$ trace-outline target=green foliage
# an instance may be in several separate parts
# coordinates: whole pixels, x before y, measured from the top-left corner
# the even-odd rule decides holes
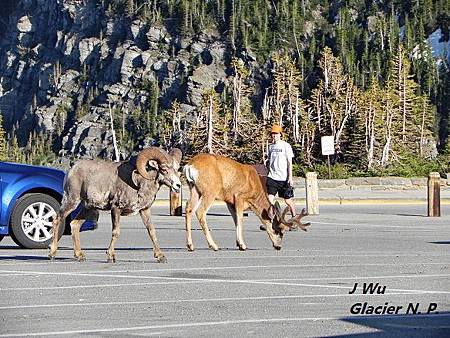
[[[449,169],[449,161],[450,157],[446,157],[442,156],[432,160],[421,157],[409,154],[401,158],[401,162],[397,163],[392,163],[386,168],[382,171],[377,172],[373,173],[377,176],[389,176],[412,177],[427,177],[430,172],[439,172],[444,178]],[[445,164],[445,159],[447,161]]]
[[[317,173],[319,179],[329,179],[329,172],[331,172],[331,179],[343,179],[355,176],[355,174],[350,166],[346,164],[341,163],[337,163],[330,166],[330,171],[327,163],[318,163],[311,168],[307,167],[299,168],[302,172],[301,176],[305,176],[307,172],[313,171]]]
[[[90,107],[89,104],[83,104],[79,107],[78,107],[75,113],[76,119],[78,120],[82,118],[88,114],[89,112]]]
[[[67,104],[60,104],[56,110],[55,117],[55,131],[58,136],[60,136],[61,135],[63,131],[68,117],[71,110],[71,106]]]
[[[129,23],[138,18],[150,25],[164,25],[171,33],[186,36],[202,35],[207,31],[219,32],[221,40],[227,42],[226,62],[230,62],[224,90],[220,96],[211,89],[206,95],[202,106],[188,116],[182,115],[179,103],[175,102],[167,112],[159,107],[160,85],[153,77],[144,77],[137,89],[147,92],[148,99],[146,104],[114,112],[114,124],[121,149],[131,149],[145,138],[159,139],[162,144],[179,143],[192,152],[205,149],[207,121],[209,114],[214,120],[209,147],[243,161],[258,161],[265,143],[267,126],[278,118],[282,122],[287,140],[293,145],[297,160],[293,171],[298,175],[313,168],[324,178],[328,177],[328,168],[320,153],[320,135],[334,135],[337,155],[332,168],[332,177],[378,174],[420,175],[431,170],[448,171],[449,154],[442,149],[437,159],[429,161],[436,140],[439,147],[449,144],[450,76],[449,65],[444,63],[438,72],[425,37],[439,27],[448,38],[450,1],[446,0],[394,1],[364,1],[230,0],[96,0],[96,5],[106,9],[107,20]],[[69,104],[58,107],[55,117],[55,135],[33,135],[24,152],[19,149],[14,131],[6,145],[9,158],[19,161],[46,161],[44,143],[51,144],[54,136],[61,137],[71,109]],[[267,111],[251,106],[255,79],[268,90]],[[89,113],[92,100],[97,96],[93,88],[84,88],[88,95],[74,113],[77,120]],[[84,64],[77,82],[81,88],[94,82],[95,70]],[[58,61],[54,66],[53,83],[57,87],[63,68]],[[20,58],[33,59],[34,52],[30,48],[18,47]],[[202,63],[200,55],[190,62],[193,68]],[[254,56],[261,66],[255,74],[256,63],[248,66]],[[0,157],[2,152],[0,129]],[[400,26],[405,27],[400,35]]]
[[[7,146],[7,157],[8,161],[20,163],[25,163],[25,155],[20,148],[18,144],[17,138],[14,134],[8,141]]]
[[[6,141],[5,132],[3,128],[3,116],[1,112],[0,113],[0,161],[6,161],[7,159],[7,148]]]
[[[329,179],[329,172],[331,172],[331,179],[343,179],[356,176],[365,176],[365,174],[363,173],[353,171],[351,166],[342,163],[338,163],[331,165],[329,170],[327,163],[318,163],[311,167],[298,164],[293,164],[293,175],[300,177],[305,177],[307,172],[316,172],[319,179]]]

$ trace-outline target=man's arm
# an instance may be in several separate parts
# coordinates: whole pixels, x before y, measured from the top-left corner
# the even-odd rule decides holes
[[[292,149],[292,148],[288,142],[287,144],[286,155],[287,161],[288,179],[288,184],[291,186],[293,186],[293,171],[292,160],[294,155]]]
[[[293,182],[292,165],[292,158],[289,158],[287,159],[288,165],[287,164],[288,170],[288,184],[291,186],[293,186]]]

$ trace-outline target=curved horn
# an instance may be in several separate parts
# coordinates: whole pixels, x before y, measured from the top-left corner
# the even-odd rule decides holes
[[[146,169],[146,166],[149,160],[154,160],[160,165],[163,163],[167,163],[168,161],[167,157],[164,154],[159,148],[155,147],[151,147],[143,150],[138,154],[136,161],[136,168],[139,174],[143,176],[143,177],[147,179],[151,179]]]

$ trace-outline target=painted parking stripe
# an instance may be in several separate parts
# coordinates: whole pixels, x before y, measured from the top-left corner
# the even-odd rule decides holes
[[[267,269],[284,269],[299,268],[299,269],[315,267],[328,268],[333,268],[358,267],[362,266],[366,267],[373,266],[393,266],[398,267],[399,263],[395,262],[396,263],[370,263],[348,264],[300,264],[268,265],[258,265],[236,266],[197,267],[185,268],[170,268],[148,269],[140,269],[132,270],[128,269],[124,270],[112,270],[107,272],[112,274],[117,273],[127,273],[156,272],[166,272],[189,271],[206,271],[229,270]],[[54,274],[61,275],[71,275],[74,273],[64,272],[53,272],[31,271],[0,270],[0,273],[15,273],[27,275],[34,274],[46,274],[50,275]],[[446,266],[450,265],[450,262],[403,262],[399,264],[404,266],[419,265],[432,265],[434,266],[439,265]],[[96,276],[96,273],[91,271],[78,271],[77,274],[88,274],[91,276]]]
[[[190,303],[222,302],[238,301],[271,300],[275,299],[279,300],[307,298],[314,298],[313,296],[309,297],[303,296],[258,296],[256,297],[242,297],[220,298],[191,299],[160,300],[150,301],[134,301],[114,302],[110,302],[68,303],[51,304],[29,305],[7,306],[1,306],[0,310],[30,309],[35,308],[78,307],[88,306],[112,306],[135,305],[165,304]],[[322,305],[322,302],[306,302],[302,303],[297,303],[295,304],[310,305]],[[339,297],[338,295],[333,297]]]
[[[57,273],[37,272],[33,273],[37,275],[60,275],[68,276],[109,277],[115,278],[136,279],[148,279],[159,280],[196,281],[200,282],[240,284],[255,284],[285,286],[293,286],[325,288],[340,289],[348,289],[348,286],[330,285],[311,284],[301,283],[271,282],[251,280],[222,279],[194,278],[175,277],[159,276],[144,276],[99,274],[85,273]],[[409,293],[411,292],[421,294],[425,293],[428,294],[450,294],[450,291],[419,290],[399,289],[389,289],[392,291]]]
[[[88,334],[107,332],[119,332],[136,331],[162,329],[187,328],[219,326],[240,325],[248,324],[271,323],[303,322],[310,321],[314,322],[321,321],[336,321],[348,317],[303,317],[291,318],[288,317],[284,318],[253,319],[239,320],[215,321],[206,322],[186,323],[159,325],[138,326],[130,327],[108,328],[100,328],[80,330],[55,331],[39,332],[25,332],[13,334],[1,334],[0,337],[40,336],[59,335]],[[450,314],[435,314],[429,315],[423,314],[420,318],[446,318],[450,317]],[[396,319],[394,318],[403,319],[407,316],[403,315],[381,315],[376,318],[383,319]],[[445,325],[431,326],[423,326],[429,329],[443,329],[450,328],[450,324]],[[368,316],[352,316],[351,319],[358,319],[373,318]]]
[[[72,289],[94,288],[117,287],[145,286],[150,285],[161,285],[184,284],[193,284],[201,282],[197,280],[191,281],[184,280],[182,281],[174,281],[152,282],[128,283],[102,284],[75,285],[69,286],[34,287],[14,288],[0,288],[0,291],[9,291],[7,292],[18,291],[43,290]],[[258,279],[254,282],[270,282],[303,281],[323,281],[332,280],[336,281],[343,280],[350,280],[354,281],[356,277],[342,277],[336,276],[338,277],[310,278],[286,278],[264,279]],[[403,279],[414,278],[429,278],[433,279],[440,278],[446,278],[450,277],[450,274],[440,274],[438,275],[399,275],[377,276],[358,276],[358,279],[362,280],[373,279],[395,279],[399,278]],[[19,273],[17,274],[13,274],[15,276],[23,275]]]
[[[186,260],[210,260],[214,257],[214,260],[225,260],[242,259],[242,260],[273,259],[311,258],[311,255],[262,255],[256,256],[242,255],[238,256],[234,255],[230,256],[219,256],[211,257],[208,251],[208,256],[199,256],[199,252],[188,257],[171,257],[169,261]],[[353,257],[362,257],[366,258],[375,257],[420,257],[418,258],[442,257],[442,253],[436,253],[420,252],[413,254],[407,254],[395,252],[384,254],[369,253],[353,254],[339,254],[339,256],[333,255],[320,255],[314,254],[314,258],[330,258]],[[0,267],[13,266],[19,265],[22,266],[30,265],[34,266],[49,265],[49,261],[39,262],[22,262],[24,261],[17,262],[11,259],[11,261],[6,263],[0,263]],[[74,264],[76,260],[71,258],[64,261],[59,261],[51,262],[51,264],[59,265],[64,264]],[[135,251],[131,252],[121,251],[120,252],[121,257],[128,255],[135,255]],[[133,262],[142,262],[142,259],[126,259],[118,261],[120,262],[128,261]],[[298,249],[284,249],[283,252],[298,252]],[[92,252],[88,249],[84,249],[92,256],[96,255],[96,253]],[[152,252],[151,248],[147,249],[142,249],[142,252]],[[104,256],[104,253],[98,253],[98,256]],[[309,251],[320,252],[316,250],[307,250]],[[42,256],[31,256],[38,258]],[[89,259],[87,263],[92,263]],[[171,255],[178,254],[176,253],[171,253]]]
[[[320,298],[352,298],[361,296],[362,295],[343,293],[345,294],[326,294],[304,295],[284,295],[266,296],[244,297],[211,298],[191,299],[158,300],[142,301],[107,302],[69,303],[45,304],[22,305],[12,306],[1,306],[0,310],[34,309],[37,308],[50,308],[73,307],[110,306],[137,305],[162,304],[193,303],[220,302],[241,301],[273,300],[278,299],[276,300]],[[395,295],[420,295],[416,292],[390,292],[383,294],[374,294],[369,296],[379,297]],[[297,303],[295,304],[314,305],[323,305],[323,302],[308,302],[304,303]]]

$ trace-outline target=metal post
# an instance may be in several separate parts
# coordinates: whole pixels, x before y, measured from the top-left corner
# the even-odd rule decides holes
[[[182,195],[181,191],[178,193],[170,191],[169,194],[170,194],[169,199],[170,197],[170,215],[173,216],[181,216],[182,214]]]
[[[430,172],[428,179],[428,217],[440,217],[440,174],[437,172]]]
[[[330,159],[330,155],[327,155],[328,170],[329,178],[330,180],[331,178],[331,166]]]
[[[309,215],[319,215],[319,207],[318,188],[317,173],[313,172],[307,172],[305,178],[306,182],[305,187],[306,185],[306,205],[307,211]]]

